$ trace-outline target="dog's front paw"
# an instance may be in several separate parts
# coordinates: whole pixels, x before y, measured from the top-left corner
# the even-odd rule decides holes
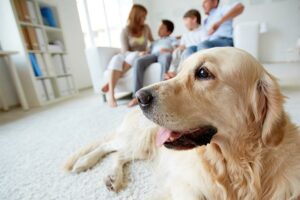
[[[120,191],[123,187],[123,182],[122,178],[115,175],[111,175],[107,176],[105,180],[105,184],[108,190],[115,192],[116,192]]]
[[[72,172],[79,173],[87,170],[94,166],[96,163],[96,162],[92,160],[94,159],[90,159],[86,156],[84,156],[77,160],[77,161],[74,165],[72,171]]]
[[[67,172],[68,172],[72,171],[74,163],[73,160],[70,159],[66,161],[63,166],[63,170]]]

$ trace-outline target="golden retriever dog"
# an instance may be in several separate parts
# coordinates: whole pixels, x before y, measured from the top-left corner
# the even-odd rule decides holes
[[[123,166],[130,161],[137,160],[152,159],[156,154],[157,148],[155,144],[156,133],[158,132],[158,126],[149,120],[142,114],[141,110],[135,110],[127,115],[119,128],[98,141],[88,145],[80,150],[69,158],[64,165],[64,170],[79,173],[91,168],[97,164],[103,157],[113,152],[115,155],[111,171],[105,180],[106,187],[110,190],[116,192],[120,191],[125,186]]]
[[[111,138],[94,145],[90,145],[77,153],[66,162],[65,169],[80,172],[93,166],[106,154],[113,151],[117,152],[118,158],[111,174],[106,181],[108,188],[117,191],[122,187],[123,176],[122,171],[124,163],[136,159],[143,159],[154,158],[159,159],[158,171],[166,173],[158,182],[160,191],[156,196],[149,199],[176,200],[228,199],[233,200],[273,200],[300,199],[300,141],[299,130],[290,120],[283,108],[284,98],[274,77],[269,74],[253,57],[244,51],[231,47],[207,49],[191,56],[183,62],[181,72],[173,79],[161,82],[142,89],[136,93],[142,112],[137,110],[130,114],[124,121],[122,125]],[[143,116],[142,111],[149,120]]]

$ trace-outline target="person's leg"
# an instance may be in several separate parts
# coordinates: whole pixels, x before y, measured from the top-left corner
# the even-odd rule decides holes
[[[163,54],[159,54],[157,59],[159,63],[160,63],[162,67],[161,74],[161,80],[163,80],[163,75],[168,72],[169,68],[171,63],[172,57],[171,53],[161,53]]]
[[[138,58],[136,59],[133,65],[134,71],[134,76],[133,74],[134,80],[134,93],[136,92],[143,87],[144,73],[147,67],[151,64],[155,62],[157,62],[157,56],[155,55],[150,54]],[[134,97],[128,104],[129,107],[131,107],[137,104],[138,102],[136,98]]]
[[[134,61],[138,56],[138,52],[129,52],[125,54],[118,54],[114,56],[113,57],[110,62],[107,69],[111,70],[110,76],[109,78],[109,82],[102,87],[102,92],[108,92],[108,104],[112,107],[116,107],[117,105],[116,101],[114,97],[114,90],[117,83],[120,78],[131,68],[132,64]]]
[[[128,64],[130,63],[124,62],[123,64],[123,68],[122,75],[123,75],[130,69],[132,65]]]
[[[206,49],[213,48],[214,46],[213,42],[209,40],[208,40],[201,42],[197,47],[197,51],[200,51]]]
[[[131,67],[131,65],[126,62],[124,62],[123,65],[123,70],[121,76],[123,76]],[[104,93],[107,93],[109,90],[109,83],[107,83],[102,87],[101,91]]]
[[[216,38],[218,39],[211,40],[207,40],[201,43],[197,46],[197,51],[199,51],[205,49],[216,47],[222,47],[229,46],[233,46],[233,40],[230,38]]]
[[[180,49],[178,49],[178,48],[174,50],[172,54],[172,59],[169,69],[169,71],[176,72],[180,63],[181,59],[181,53],[182,53]]]
[[[228,47],[232,46],[231,47],[233,46],[233,42],[232,38],[217,38],[219,39],[212,40],[214,44],[215,47]]]
[[[150,64],[157,62],[157,56],[155,55],[150,54],[141,57],[136,60],[133,66],[134,68],[134,92],[136,92],[143,87],[144,73],[147,67],[151,65]]]
[[[114,90],[117,83],[117,82],[122,75],[123,73],[122,71],[114,70],[112,70],[110,76],[109,81],[108,85],[109,83],[108,99],[108,104],[112,107],[117,107],[116,98],[115,100],[114,94]]]
[[[125,56],[123,54],[119,53],[119,54],[114,55],[111,59],[107,67],[107,70],[111,70],[109,71],[115,70],[122,71],[122,67],[124,60]],[[109,91],[109,83],[107,82],[101,89],[102,92],[105,93]]]
[[[114,89],[116,84],[118,80],[122,75],[122,73],[124,66],[123,67],[124,63],[125,55],[121,54],[116,54],[118,55],[113,56],[108,66],[108,70],[110,71],[108,83],[108,104],[112,107],[116,107],[117,105],[114,95]],[[105,84],[104,87],[102,89],[106,87],[107,87]]]
[[[187,47],[183,52],[181,56],[181,60],[184,60],[194,53],[197,52],[197,46],[189,46],[191,47]]]
[[[124,73],[126,73],[133,65],[136,59],[137,59],[141,56],[139,56],[139,52],[135,51],[136,52],[130,52],[126,53],[125,59],[124,60],[126,64],[127,65],[123,66]]]

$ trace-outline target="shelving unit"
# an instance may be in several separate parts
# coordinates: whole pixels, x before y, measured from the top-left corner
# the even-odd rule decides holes
[[[17,39],[21,44],[14,43],[10,46],[8,41],[1,45],[6,49],[16,49],[21,52],[19,57],[14,60],[17,64],[18,71],[20,75],[25,94],[30,107],[42,106],[57,102],[76,95],[78,92],[73,75],[68,64],[67,53],[63,32],[63,28],[60,23],[58,10],[56,5],[47,1],[39,0],[9,0],[7,3],[1,2],[0,7],[4,6],[8,9],[12,10],[13,15],[10,18],[12,26],[14,23],[16,27],[7,27],[13,36],[17,37]],[[56,23],[55,27],[50,24],[46,24],[41,12],[41,8],[46,8],[51,10],[51,13]],[[27,7],[28,11],[32,11],[31,12],[28,20],[25,16],[21,16],[23,7],[20,10],[20,4],[27,4],[28,1],[31,2],[31,10]],[[35,57],[39,63],[42,73],[38,74],[33,64],[32,57]],[[35,31],[35,38],[38,44],[36,46],[32,44],[32,30]],[[7,40],[11,39],[9,34],[1,34],[1,40]],[[35,18],[32,18],[32,12],[35,12]],[[40,44],[41,40],[45,44]],[[41,33],[39,36],[37,31]],[[50,46],[52,44],[52,49]]]

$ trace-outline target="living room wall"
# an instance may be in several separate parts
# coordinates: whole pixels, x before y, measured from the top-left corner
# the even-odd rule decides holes
[[[287,49],[295,48],[297,39],[300,38],[300,0],[244,0],[239,2],[242,2],[245,6],[245,12],[235,20],[234,23],[253,21],[266,22],[268,30],[268,32],[261,35],[260,45],[259,49],[260,55],[260,60],[263,62],[284,62],[288,60],[300,60],[299,56],[295,51],[288,53]],[[189,9],[193,8],[200,9],[203,19],[205,18],[201,6],[201,0],[176,1],[170,0],[134,0],[135,3],[139,3],[144,5],[149,9],[148,21],[153,31],[155,36],[157,36],[157,28],[159,25],[161,19],[166,18],[172,20],[175,24],[176,28],[175,29],[174,35],[180,35],[186,30],[183,25],[182,20],[183,13]],[[229,4],[237,0],[221,0],[221,5]]]
[[[51,0],[57,4],[60,13],[60,19],[63,27],[67,50],[68,50],[68,58],[69,64],[71,69],[74,74],[75,79],[78,89],[82,89],[90,87],[92,86],[89,70],[86,59],[84,50],[85,48],[83,36],[81,29],[79,17],[76,2],[75,0]]]

